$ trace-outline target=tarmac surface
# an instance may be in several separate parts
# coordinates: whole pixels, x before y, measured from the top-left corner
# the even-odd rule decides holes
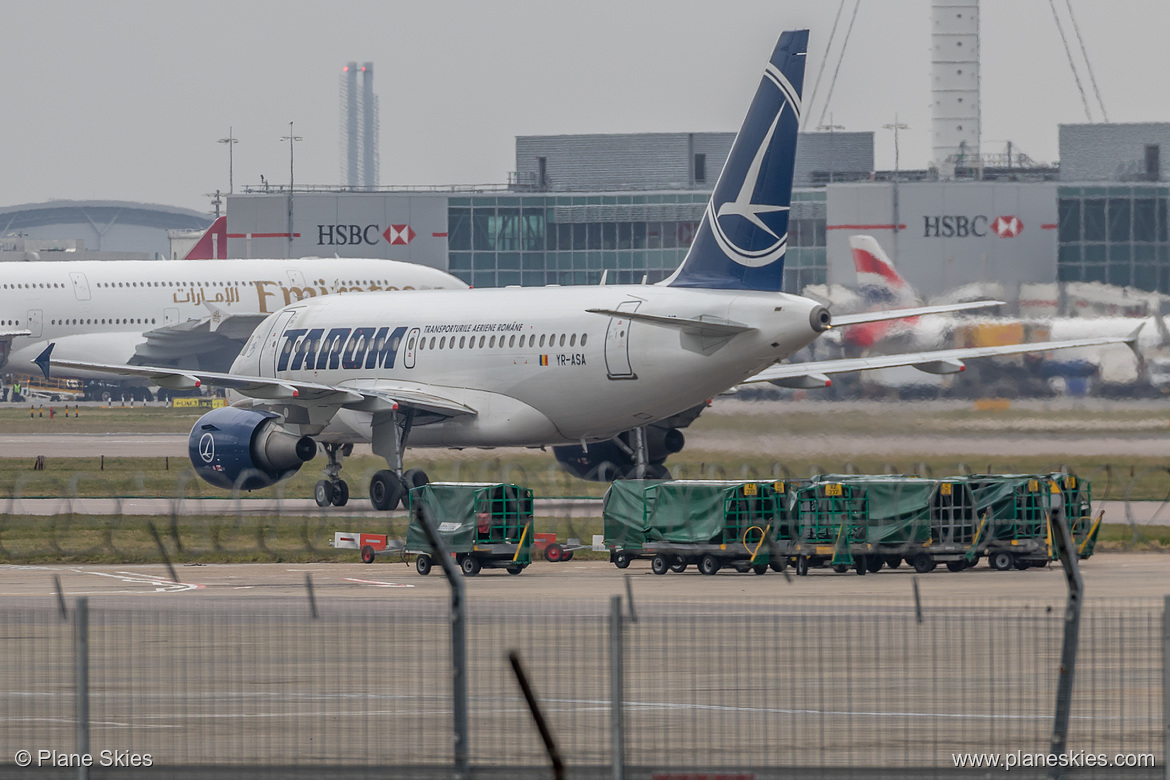
[[[95,565],[91,564],[31,565],[0,565],[0,599],[57,599],[53,576],[59,577],[64,597],[128,596],[194,603],[261,598],[306,597],[306,575],[310,575],[316,597],[322,600],[366,598],[401,600],[448,595],[449,587],[437,565],[429,576],[419,576],[410,563],[394,556],[378,558],[373,564],[349,563],[290,564],[270,563],[179,565],[175,570],[181,583],[173,583],[162,564]],[[636,599],[677,600],[692,605],[736,601],[754,596],[792,600],[911,600],[913,579],[917,578],[923,599],[945,601],[964,600],[1063,599],[1067,591],[1063,570],[1055,563],[1044,569],[998,572],[985,564],[955,574],[942,567],[927,575],[916,575],[908,565],[860,576],[852,572],[837,574],[828,568],[814,569],[805,577],[770,572],[762,578],[725,569],[713,576],[702,576],[693,566],[681,574],[652,575],[648,560],[636,560],[626,570]],[[536,561],[517,577],[500,570],[488,570],[465,580],[469,596],[514,604],[593,600],[604,605],[612,595],[626,595],[626,576],[609,562],[577,560],[555,563]],[[1160,599],[1170,593],[1170,554],[1100,552],[1080,564],[1087,599]]]

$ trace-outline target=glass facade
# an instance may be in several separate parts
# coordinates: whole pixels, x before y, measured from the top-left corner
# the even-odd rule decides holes
[[[541,195],[515,194],[448,199],[448,228],[449,272],[476,287],[598,284],[605,270],[609,284],[655,283],[667,277],[681,263],[694,236],[711,193],[694,191],[690,192],[619,194]],[[794,192],[789,247],[785,269],[785,291],[798,292],[811,283],[824,283],[826,276],[825,224],[825,196],[824,191]]]
[[[1079,187],[1060,187],[1058,191],[1058,279],[1062,282],[1099,282],[1112,285],[1137,287],[1144,290],[1170,293],[1170,244],[1168,240],[1167,221],[1170,186],[1152,184]]]

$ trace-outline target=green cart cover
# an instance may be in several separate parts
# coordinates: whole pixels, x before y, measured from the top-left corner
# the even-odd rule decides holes
[[[772,482],[755,482],[700,480],[677,480],[653,484],[646,490],[648,513],[647,540],[686,544],[709,543],[730,545],[743,543],[747,532],[753,549],[763,536],[766,529],[770,539],[776,533],[780,518],[776,492]]]
[[[603,531],[605,544],[611,548],[623,550],[637,550],[643,548],[646,542],[649,516],[654,496],[647,493],[649,488],[661,482],[650,480],[618,480],[612,483],[603,500]]]
[[[940,484],[937,480],[898,475],[825,475],[817,481],[844,484],[864,493],[866,499],[867,517],[854,519],[864,527],[864,541],[879,546],[899,546],[930,541],[931,535],[932,505],[937,503]]]
[[[973,475],[965,477],[954,477],[954,481],[965,481],[973,495],[979,517],[988,514],[993,540],[1004,541],[1046,538],[1047,534],[1047,514],[1050,504],[1050,482],[1048,477],[1041,475]]]
[[[419,512],[425,513],[450,551],[454,553],[470,553],[478,545],[521,544],[517,563],[529,563],[532,539],[533,495],[531,490],[510,484],[494,483],[431,483],[411,490],[409,494],[411,521],[407,531],[406,551],[432,554],[432,549],[418,520]]]

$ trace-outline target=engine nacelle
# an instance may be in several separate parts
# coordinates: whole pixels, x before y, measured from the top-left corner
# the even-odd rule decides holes
[[[583,451],[580,445],[561,445],[553,448],[555,457],[566,471],[578,478],[590,481],[611,481],[625,476],[634,468],[635,462],[631,454],[634,443],[633,431],[626,431],[617,436],[621,443],[611,440],[588,444],[588,451]],[[667,457],[682,450],[685,445],[685,435],[677,428],[655,424],[646,427],[646,444],[648,461],[651,466],[662,466]]]
[[[192,428],[189,438],[189,456],[196,473],[203,479],[218,488],[252,490],[267,487],[296,473],[303,463],[313,458],[317,450],[316,443],[309,436],[298,436],[284,430],[279,423],[279,416],[271,412],[227,407],[213,410],[202,416]]]

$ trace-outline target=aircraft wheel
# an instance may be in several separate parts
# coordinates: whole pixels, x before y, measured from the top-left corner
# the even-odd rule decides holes
[[[348,483],[340,479],[336,484],[333,485],[334,489],[331,504],[338,507],[345,506],[348,502],[350,496]]]
[[[332,483],[326,480],[322,480],[316,483],[314,491],[314,499],[319,507],[326,507],[332,505],[334,494],[334,488]]]
[[[432,562],[430,556],[423,554],[421,554],[416,557],[415,564],[416,570],[419,575],[425,576],[430,573],[432,566]]]
[[[388,470],[380,470],[374,474],[371,479],[369,491],[371,502],[374,508],[380,511],[390,511],[398,507],[405,494],[405,489],[396,474]]]
[[[420,487],[429,483],[429,477],[422,469],[409,469],[403,472],[402,481],[404,488],[407,492],[414,488]]]

